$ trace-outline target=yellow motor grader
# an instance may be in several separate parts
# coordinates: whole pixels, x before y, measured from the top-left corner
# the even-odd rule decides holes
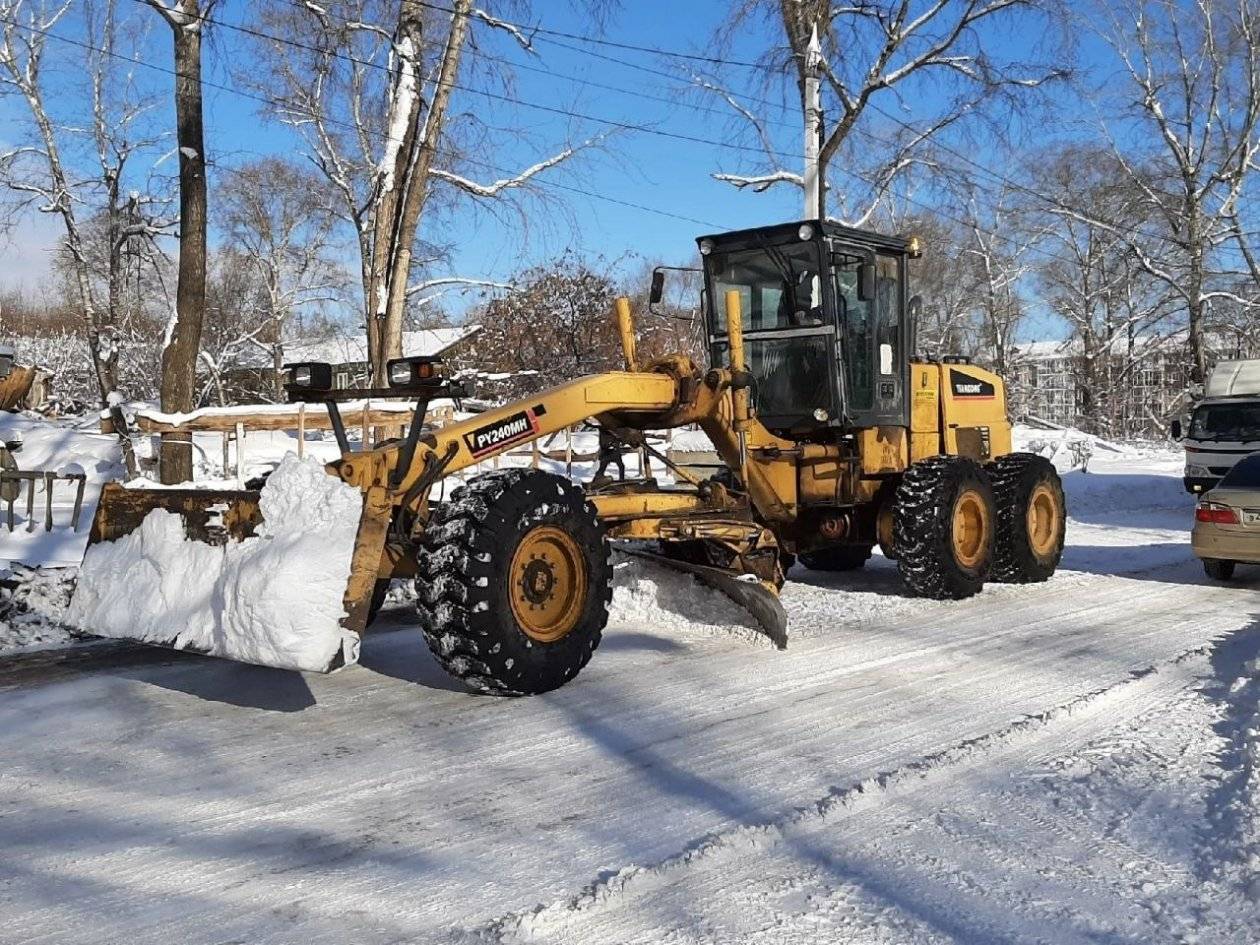
[[[345,600],[345,629],[364,632],[391,578],[415,578],[420,628],[440,665],[477,691],[521,696],[555,689],[579,673],[601,641],[611,596],[610,540],[646,547],[747,605],[776,644],[785,644],[785,620],[776,596],[793,557],[811,570],[842,571],[861,567],[877,545],[895,561],[910,592],[934,599],[967,598],[989,581],[1040,582],[1054,573],[1061,556],[1066,515],[1062,488],[1052,465],[1036,455],[1013,453],[1002,379],[958,357],[932,362],[913,358],[918,301],[909,294],[908,261],[918,254],[917,240],[888,237],[814,220],[701,237],[703,312],[710,357],[706,368],[683,354],[640,360],[628,300],[618,300],[615,313],[626,369],[584,377],[437,429],[423,426],[428,402],[467,393],[426,358],[391,361],[389,390],[334,391],[328,364],[288,365],[290,399],[326,403],[344,455],[326,468],[364,496]],[[534,468],[504,468],[474,476],[442,502],[433,493],[443,479],[516,447],[584,422],[597,424],[604,443],[649,454],[675,474],[668,488],[653,479],[599,477],[585,484]],[[247,534],[258,519],[257,494],[115,490],[102,506],[93,537],[105,541],[133,529],[148,510],[163,506],[183,513],[190,535],[204,533],[211,505],[228,511],[215,521],[233,535]],[[418,400],[407,436],[372,449],[351,452],[337,407],[340,398],[389,395]],[[695,425],[704,431],[728,469],[704,481],[649,446],[644,433]],[[653,279],[653,300],[659,300],[664,273]]]

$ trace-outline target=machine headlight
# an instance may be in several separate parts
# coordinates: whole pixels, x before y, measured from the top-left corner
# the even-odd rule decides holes
[[[828,411],[823,408],[818,408],[813,411],[813,418],[819,422],[825,422],[829,420],[830,416]]]
[[[713,252],[714,244],[712,240],[708,239],[702,239],[699,244],[699,250],[702,255],[707,256]]]
[[[322,391],[332,389],[332,369],[331,364],[319,362],[310,362],[286,365],[288,381],[288,386]]]
[[[814,234],[814,227],[810,224],[802,224],[798,230],[799,239],[803,241],[807,241],[813,238]]]
[[[414,357],[390,360],[387,365],[387,373],[390,386],[399,388],[415,386],[431,381],[434,377],[435,373],[434,367],[435,359],[424,357]]]

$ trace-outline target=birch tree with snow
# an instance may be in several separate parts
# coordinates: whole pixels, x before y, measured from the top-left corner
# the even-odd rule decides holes
[[[337,222],[323,179],[309,169],[282,158],[274,157],[255,161],[229,172],[223,180],[221,225],[231,244],[231,251],[244,259],[261,287],[262,301],[255,324],[249,324],[233,351],[251,345],[269,352],[274,372],[274,384],[268,395],[278,400],[283,397],[283,341],[291,323],[317,307],[341,299],[346,285],[346,273],[334,256],[334,231]]]
[[[136,298],[125,298],[125,285],[141,273],[163,265],[156,239],[169,233],[174,221],[166,210],[165,182],[156,177],[152,166],[161,138],[148,119],[152,102],[137,91],[131,74],[118,59],[136,51],[125,39],[142,32],[133,17],[120,16],[115,0],[81,3],[81,11],[95,46],[74,48],[78,59],[62,47],[50,52],[50,38],[76,5],[70,0],[54,3],[37,0],[0,0],[0,94],[14,101],[18,142],[0,155],[0,186],[9,192],[9,211],[20,218],[32,212],[57,218],[62,234],[57,263],[67,273],[90,359],[89,369],[101,405],[120,389],[120,349],[144,312]]]
[[[809,109],[805,94],[811,37],[816,33],[821,44],[822,106],[829,127],[824,127],[818,158],[827,215],[854,227],[869,225],[899,179],[914,168],[934,170],[933,146],[946,132],[992,120],[1027,102],[1030,93],[1066,75],[1061,66],[1028,61],[1027,54],[1004,59],[998,54],[1004,30],[1022,29],[1032,35],[1049,35],[1058,5],[1040,0],[878,0],[836,4],[821,0],[745,0],[735,8],[718,54],[731,50],[730,38],[746,35],[748,25],[767,26],[778,38],[759,60],[765,80],[760,100],[742,92],[714,70],[695,75],[696,87],[729,106],[742,138],[757,154],[737,170],[722,169],[713,178],[743,190],[761,192],[784,186],[804,189],[800,151]],[[792,103],[777,109],[764,93],[782,95]],[[786,133],[777,127],[794,123],[800,131]]]
[[[535,54],[527,31],[464,0],[452,0],[449,8],[412,0],[334,0],[266,7],[257,12],[264,72],[242,77],[277,102],[271,112],[303,136],[309,156],[337,197],[340,216],[354,228],[359,253],[360,277],[374,383],[383,384],[386,360],[401,355],[401,334],[408,305],[424,305],[430,290],[493,285],[480,273],[434,273],[447,258],[447,248],[429,234],[433,217],[454,206],[501,207],[508,199],[531,193],[541,176],[569,160],[592,142],[568,140],[517,171],[501,170],[494,156],[505,134],[482,124],[474,107],[451,113],[451,98],[466,92],[459,77],[470,70],[464,55],[480,31],[502,35],[527,54]]]
[[[1037,191],[1050,195],[1059,206],[1074,208],[1082,213],[1038,212],[1045,224],[1044,253],[1035,259],[1035,278],[1039,294],[1050,311],[1067,323],[1070,352],[1075,362],[1075,389],[1081,427],[1088,432],[1105,436],[1124,436],[1135,413],[1143,419],[1141,406],[1129,395],[1138,373],[1149,360],[1150,348],[1163,340],[1158,329],[1165,328],[1175,299],[1167,286],[1144,269],[1140,261],[1158,252],[1158,238],[1144,234],[1158,225],[1151,217],[1142,189],[1134,184],[1125,168],[1105,148],[1067,147],[1046,162],[1036,180]],[[1081,214],[1103,216],[1110,224],[1100,226]],[[1142,240],[1141,254],[1133,245]]]
[[[1260,145],[1260,19],[1251,0],[1197,0],[1193,2],[1132,0],[1097,5],[1087,26],[1095,24],[1120,66],[1120,81],[1110,81],[1102,91],[1114,115],[1103,131],[1115,157],[1145,206],[1145,215],[1164,237],[1153,245],[1123,224],[1086,208],[1060,207],[1059,212],[1109,231],[1126,242],[1140,268],[1177,296],[1183,306],[1192,383],[1202,383],[1206,374],[1209,356],[1206,332],[1214,304],[1252,305],[1251,298],[1234,290],[1238,276],[1260,278],[1260,268],[1250,270],[1237,260],[1238,251],[1250,252],[1249,233],[1239,219],[1249,208],[1245,200]]]

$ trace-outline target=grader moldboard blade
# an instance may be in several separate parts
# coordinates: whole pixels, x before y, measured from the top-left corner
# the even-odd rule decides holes
[[[718,591],[751,614],[758,624],[761,632],[780,650],[787,649],[787,618],[786,613],[778,597],[752,576],[742,577],[725,569],[685,561],[652,552],[635,549],[625,551],[631,555],[662,564],[670,568],[692,575],[702,582]]]

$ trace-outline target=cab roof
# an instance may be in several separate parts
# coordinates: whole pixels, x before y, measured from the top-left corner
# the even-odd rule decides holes
[[[706,239],[726,248],[742,248],[758,245],[761,239],[775,244],[798,239],[797,232],[803,224],[809,224],[817,228],[826,236],[896,253],[906,253],[907,241],[904,237],[887,235],[848,227],[827,220],[797,220],[797,221],[699,236],[696,243]]]

